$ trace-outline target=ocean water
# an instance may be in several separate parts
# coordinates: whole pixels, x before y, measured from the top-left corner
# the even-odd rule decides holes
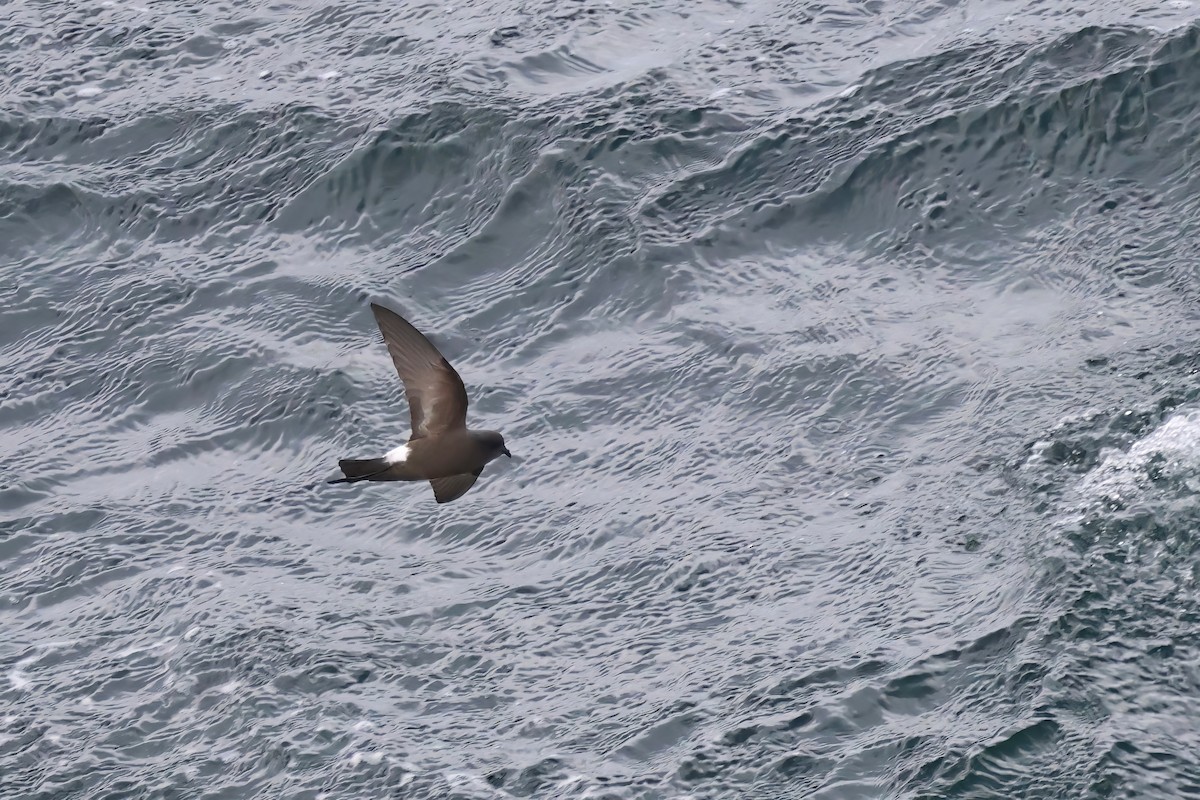
[[[1200,798],[1200,7],[1190,2],[523,2],[6,2],[0,20],[0,799],[155,798]],[[426,484],[328,485],[340,457],[381,455],[409,434],[403,394],[367,306],[372,299],[404,311],[453,361],[472,395],[471,425],[503,431],[517,460],[495,462],[465,498],[439,507]]]

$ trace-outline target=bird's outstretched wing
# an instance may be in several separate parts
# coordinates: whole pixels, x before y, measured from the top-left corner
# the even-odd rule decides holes
[[[430,480],[435,496],[436,502],[440,504],[450,502],[462,496],[472,487],[483,470],[482,468],[475,472]]]
[[[464,428],[468,403],[467,393],[459,375],[431,342],[412,325],[396,313],[373,302],[371,307],[397,371],[404,385],[411,415],[413,438],[439,435],[456,428]]]

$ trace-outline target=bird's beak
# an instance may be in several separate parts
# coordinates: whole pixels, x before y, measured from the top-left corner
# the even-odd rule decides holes
[[[505,446],[502,451],[507,457],[512,458],[512,456],[508,449]]]

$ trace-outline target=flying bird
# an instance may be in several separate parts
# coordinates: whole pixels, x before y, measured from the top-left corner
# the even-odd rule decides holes
[[[473,431],[466,427],[468,396],[460,376],[433,344],[412,325],[395,312],[372,302],[371,307],[404,388],[410,410],[412,430],[409,440],[378,458],[339,460],[339,466],[345,477],[329,481],[333,483],[352,483],[360,481],[430,481],[437,503],[447,503],[464,495],[473,485],[488,463],[502,455],[512,458],[501,433],[487,430]]]

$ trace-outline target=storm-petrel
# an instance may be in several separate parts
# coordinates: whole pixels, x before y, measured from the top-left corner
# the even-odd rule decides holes
[[[412,433],[408,442],[389,451],[381,458],[339,460],[339,466],[346,477],[328,481],[332,483],[349,483],[361,481],[430,481],[438,504],[458,499],[471,488],[488,463],[502,454],[511,457],[501,434],[494,431],[473,431],[466,427],[468,397],[460,376],[434,345],[412,325],[393,311],[372,302],[371,307],[397,371],[403,383],[411,414]]]

